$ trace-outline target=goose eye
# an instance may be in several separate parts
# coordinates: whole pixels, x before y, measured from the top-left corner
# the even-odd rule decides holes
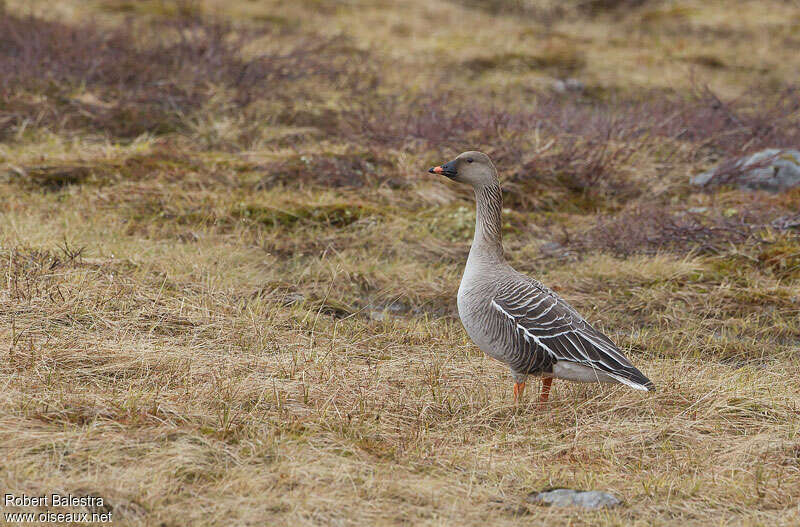
[[[466,161],[469,163],[473,163],[474,160],[472,158],[468,158]]]

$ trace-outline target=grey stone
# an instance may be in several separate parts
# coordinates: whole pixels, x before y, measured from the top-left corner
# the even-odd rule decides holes
[[[552,85],[554,90],[560,93],[564,93],[570,91],[574,92],[578,92],[583,91],[585,87],[584,83],[577,79],[573,78],[568,78],[566,79],[559,79],[554,81]]]
[[[544,253],[551,254],[556,253],[564,248],[560,243],[552,241],[543,244],[538,248]]]
[[[740,173],[730,181],[745,189],[778,192],[800,186],[800,151],[796,150],[767,149],[738,160],[733,167]],[[717,168],[697,175],[691,178],[691,184],[698,186],[704,186],[711,182],[717,174]]]
[[[715,174],[715,170],[712,170],[705,172],[692,177],[691,180],[691,184],[698,186],[704,186],[709,183]]]
[[[772,226],[779,230],[800,229],[800,214],[793,215],[789,215],[778,218],[772,222]]]
[[[402,313],[408,311],[408,307],[400,301],[395,301],[390,303],[385,306],[385,310],[391,313],[395,314]]]
[[[595,509],[613,507],[620,505],[621,501],[611,494],[603,491],[581,491],[561,488],[535,493],[531,493],[526,500],[539,505],[561,507],[579,507],[589,509]]]
[[[372,320],[377,321],[382,321],[386,319],[388,315],[383,311],[371,310],[366,312],[367,317]]]
[[[305,300],[305,296],[303,294],[294,292],[286,293],[283,299],[283,305],[288,306],[296,304],[301,303]]]
[[[381,321],[392,318],[398,318],[400,315],[409,311],[408,307],[403,302],[395,301],[384,305],[374,305],[375,309],[369,310],[365,313],[371,320]]]

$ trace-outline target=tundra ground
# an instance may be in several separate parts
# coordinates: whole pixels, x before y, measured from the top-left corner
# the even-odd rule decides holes
[[[18,494],[101,495],[116,525],[798,525],[800,487],[800,190],[779,194],[740,191],[733,185],[693,189],[689,176],[764,147],[800,147],[800,92],[794,84],[800,63],[800,8],[792,2],[637,1],[262,1],[7,0],[0,15],[0,317],[0,491]],[[490,153],[505,185],[505,246],[512,265],[550,285],[617,342],[660,390],[648,395],[622,387],[555,383],[550,403],[540,407],[530,395],[514,407],[509,372],[471,345],[457,318],[454,300],[475,220],[470,192],[425,171],[468,148]],[[610,490],[624,505],[602,513],[549,509],[525,503],[526,494],[550,487]]]

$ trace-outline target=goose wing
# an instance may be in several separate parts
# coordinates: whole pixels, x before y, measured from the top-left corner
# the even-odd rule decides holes
[[[518,351],[528,349],[535,345],[539,355],[545,354],[551,362],[566,361],[598,370],[631,387],[642,390],[654,390],[654,384],[636,368],[630,362],[610,339],[590,325],[567,303],[552,291],[535,281],[525,277],[500,288],[490,303],[497,316],[502,320],[503,331]],[[528,353],[528,361],[532,366],[534,356]]]

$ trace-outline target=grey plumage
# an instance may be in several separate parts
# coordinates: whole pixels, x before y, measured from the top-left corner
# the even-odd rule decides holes
[[[508,365],[516,382],[523,383],[529,374],[586,382],[618,382],[640,390],[654,390],[654,384],[633,366],[614,343],[590,324],[573,308],[555,293],[537,281],[516,271],[505,261],[501,236],[502,197],[494,166],[486,155],[479,152],[465,152],[449,163],[430,171],[443,173],[454,180],[472,184],[476,198],[476,225],[474,238],[458,294],[459,315],[469,336],[488,355]]]

